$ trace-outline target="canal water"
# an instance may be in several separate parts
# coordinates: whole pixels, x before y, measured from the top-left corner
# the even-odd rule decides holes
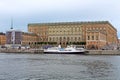
[[[66,54],[18,54],[0,53],[0,80],[120,80],[120,56],[100,55],[84,55]]]

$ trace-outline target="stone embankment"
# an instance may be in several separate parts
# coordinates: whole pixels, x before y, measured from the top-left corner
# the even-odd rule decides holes
[[[21,50],[17,49],[0,49],[0,52],[3,53],[43,53],[43,50],[41,49],[19,49]]]
[[[87,53],[85,54],[94,55],[120,55],[120,50],[87,50]]]
[[[0,49],[0,52],[3,53],[37,53],[42,54],[43,53],[43,49],[19,49],[21,50],[17,49]],[[85,54],[90,55],[120,55],[120,50],[87,50]]]

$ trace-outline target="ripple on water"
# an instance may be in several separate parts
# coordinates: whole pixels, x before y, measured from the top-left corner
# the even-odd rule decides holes
[[[100,60],[96,60],[94,61],[90,61],[86,62],[83,64],[86,68],[86,70],[82,72],[85,74],[90,76],[89,77],[96,79],[97,77],[97,79],[101,78],[104,79],[111,78],[113,75],[114,77],[113,72],[114,74],[113,69],[113,65],[111,63],[104,61]],[[110,80],[111,80],[112,79],[110,79]]]
[[[118,56],[95,56],[77,55],[63,55],[53,54],[49,55],[45,54],[46,55],[30,54],[9,54],[0,54],[0,80],[120,80],[120,76],[119,78],[120,72],[120,63],[119,65],[120,57]]]

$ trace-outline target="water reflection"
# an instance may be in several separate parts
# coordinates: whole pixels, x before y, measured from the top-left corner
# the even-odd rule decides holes
[[[0,54],[0,80],[120,80],[120,76],[119,78],[120,72],[120,66],[119,62],[120,58],[119,56],[93,56],[79,55],[75,55],[59,54],[41,54],[43,55],[37,54]]]
[[[85,72],[84,73],[88,75],[92,78],[99,78],[97,79],[101,78],[106,79],[106,78],[112,76],[110,75],[114,76],[112,75],[113,71],[113,65],[111,63],[100,60],[95,60],[97,61],[90,61],[83,64],[87,67],[87,68]]]

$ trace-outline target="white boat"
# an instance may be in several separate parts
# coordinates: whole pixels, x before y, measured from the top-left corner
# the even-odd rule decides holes
[[[83,48],[77,48],[73,46],[69,46],[65,48],[61,48],[60,44],[58,47],[52,47],[44,50],[44,53],[54,53],[67,54],[78,54],[85,53],[86,50]]]

